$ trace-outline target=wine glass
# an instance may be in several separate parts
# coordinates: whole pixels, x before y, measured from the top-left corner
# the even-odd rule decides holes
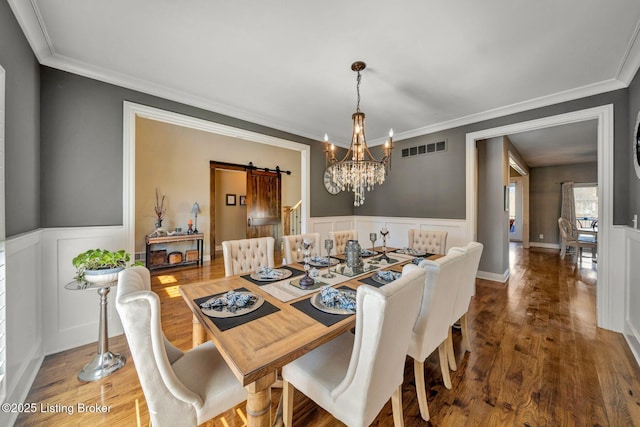
[[[369,234],[369,237],[372,244],[372,254],[376,255],[375,254],[375,243],[377,239],[377,233],[374,232]],[[378,264],[378,261],[373,259],[374,258],[370,258],[368,262],[371,264]]]
[[[335,275],[331,273],[331,260],[330,255],[333,248],[333,240],[331,239],[326,239],[324,243],[325,248],[327,251],[327,258],[328,268],[327,273],[323,274],[322,277],[327,278],[331,278],[335,277]]]

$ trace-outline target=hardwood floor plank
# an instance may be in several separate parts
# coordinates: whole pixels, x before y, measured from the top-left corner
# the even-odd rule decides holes
[[[640,426],[640,371],[623,335],[597,328],[596,305],[596,266],[586,257],[578,268],[568,257],[561,261],[556,250],[524,250],[518,245],[511,245],[511,276],[506,284],[477,279],[477,293],[472,301],[468,316],[472,353],[463,352],[460,331],[453,332],[455,358],[458,370],[451,373],[452,391],[444,388],[437,353],[425,361],[425,378],[431,422],[424,422],[420,416],[413,373],[413,361],[407,357],[402,395],[405,426],[501,426],[506,425],[537,426]],[[108,414],[40,412],[18,416],[17,426],[116,426],[149,425],[148,410],[124,335],[110,339],[110,349],[128,357],[124,368],[99,382],[82,384],[75,376],[95,352],[95,343],[46,357],[26,401],[50,405],[105,405],[111,407]],[[152,288],[161,298],[163,328],[168,339],[185,351],[192,346],[191,314],[177,291],[179,285],[224,276],[223,257],[219,257],[201,268],[180,269],[155,272],[152,277]],[[294,397],[293,426],[335,427],[343,425],[297,390]],[[246,420],[243,403],[210,421],[205,426],[242,427]],[[379,427],[393,427],[392,406],[389,400],[372,425]],[[272,412],[276,411],[282,390],[272,389]]]

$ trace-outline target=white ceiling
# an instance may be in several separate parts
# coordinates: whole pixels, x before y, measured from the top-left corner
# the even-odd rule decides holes
[[[86,1],[8,0],[41,64],[124,86],[315,139],[321,140],[325,132],[339,145],[348,145],[352,114],[356,105],[355,74],[349,67],[356,59],[367,62],[361,85],[361,110],[367,114],[367,139],[372,146],[383,141],[390,127],[395,130],[396,140],[628,86],[640,65],[640,0],[542,0],[428,1],[340,0],[310,1],[135,0]]]

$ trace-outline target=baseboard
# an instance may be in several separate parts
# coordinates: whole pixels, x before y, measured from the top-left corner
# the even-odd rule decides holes
[[[33,352],[41,355],[28,362],[20,374],[15,387],[7,396],[4,403],[12,404],[13,403],[19,404],[25,402],[41,366],[44,359],[41,349],[40,351]],[[15,423],[19,414],[19,411],[0,411],[0,425],[7,426],[13,426]]]
[[[497,273],[486,272],[482,271],[478,271],[477,276],[477,278],[503,283],[507,282],[508,279],[510,274],[510,270],[507,268],[503,274],[501,275]]]
[[[627,333],[622,334],[624,335],[626,341],[630,348],[639,367],[640,367],[640,342],[637,337],[633,334]]]
[[[548,243],[538,242],[530,242],[530,247],[538,247],[543,248],[560,250],[561,249],[559,244]]]

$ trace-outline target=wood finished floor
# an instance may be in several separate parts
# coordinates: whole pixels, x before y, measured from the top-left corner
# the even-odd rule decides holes
[[[471,305],[469,316],[473,353],[461,354],[459,332],[454,332],[458,371],[452,373],[453,390],[446,390],[442,384],[437,355],[428,358],[425,377],[429,383],[428,398],[431,421],[427,423],[421,420],[415,393],[412,361],[406,361],[403,391],[405,426],[640,426],[640,371],[622,335],[596,327],[596,270],[587,258],[578,269],[567,259],[560,260],[557,252],[546,250],[524,250],[518,245],[511,245],[511,277],[506,285],[478,279],[477,293]],[[46,357],[26,401],[45,405],[105,405],[111,407],[108,414],[87,413],[70,415],[51,412],[19,415],[16,426],[149,426],[148,410],[124,336],[110,339],[110,350],[127,355],[125,368],[97,383],[81,383],[76,378],[77,373],[95,352],[95,343]],[[152,286],[162,299],[162,322],[167,338],[186,351],[191,345],[191,316],[176,288],[182,284],[223,276],[223,265],[220,257],[203,268],[161,272],[153,275]],[[295,399],[294,426],[338,426],[343,425],[298,392]],[[245,426],[244,404],[204,424],[208,426]],[[375,426],[393,426],[390,401],[374,422]],[[280,397],[280,389],[272,392],[274,412]]]

